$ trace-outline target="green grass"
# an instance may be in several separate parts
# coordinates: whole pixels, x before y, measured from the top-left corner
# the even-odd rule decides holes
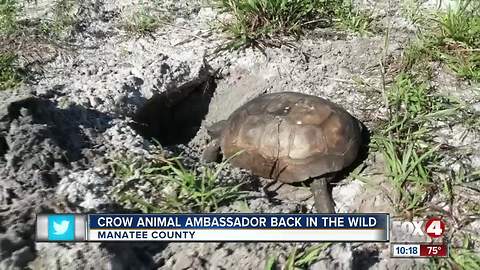
[[[17,55],[10,53],[0,53],[0,91],[14,88],[20,84],[22,80],[21,74],[16,65]]]
[[[452,186],[456,184],[451,176],[443,181],[436,175],[446,170],[437,165],[445,153],[441,150],[439,145],[432,141],[432,135],[440,123],[463,123],[468,129],[480,129],[478,114],[466,103],[451,97],[446,97],[435,94],[426,82],[427,78],[421,75],[412,75],[408,73],[400,73],[395,78],[394,84],[387,89],[386,100],[389,111],[388,120],[383,123],[373,138],[372,148],[381,152],[385,162],[385,175],[392,185],[395,192],[392,199],[396,212],[408,211],[414,213],[422,208],[435,192],[440,191],[451,201],[453,197]],[[473,174],[469,171],[468,178]]]
[[[419,75],[425,79],[430,79],[432,72],[431,60],[433,60],[433,54],[434,50],[430,49],[432,47],[427,43],[431,40],[425,39],[420,38],[410,43],[403,51],[403,56],[401,60],[401,70],[406,73]]]
[[[397,76],[393,86],[388,93],[388,98],[389,104],[394,108],[391,108],[400,114],[408,116],[408,118],[414,118],[420,114],[425,113],[431,110],[432,103],[428,91],[428,87],[423,83],[416,82],[414,78],[404,73],[402,73]]]
[[[480,54],[479,52],[467,49],[466,50],[460,49],[459,50],[449,51],[440,53],[440,57],[448,66],[451,70],[459,76],[463,78],[469,79],[480,82]]]
[[[407,63],[410,68],[413,64],[433,60],[441,61],[447,65],[452,72],[463,78],[475,81],[480,82],[480,2],[471,0],[455,0],[459,5],[455,8],[450,8],[446,11],[433,14],[433,17],[423,23],[420,39],[415,45],[410,47],[407,51]]]
[[[272,256],[269,256],[265,264],[264,269],[265,270],[272,270],[276,269],[276,256],[270,255]]]
[[[31,24],[27,27],[19,23],[18,18],[23,11],[23,7],[17,0],[0,0],[0,34],[7,36],[11,36],[15,37],[28,35],[33,36],[40,34],[44,37],[57,39],[61,39],[69,34],[69,31],[73,30],[74,26],[78,21],[75,7],[77,4],[77,0],[55,0],[52,8],[49,12],[48,18],[41,18],[37,21],[30,21],[36,24]]]
[[[114,195],[120,203],[129,208],[138,209],[146,213],[155,212],[210,212],[215,210],[218,206],[232,201],[241,198],[243,193],[239,191],[240,185],[234,185],[222,184],[218,181],[218,177],[226,164],[226,160],[215,169],[205,166],[198,168],[188,169],[183,166],[179,158],[166,159],[160,156],[155,160],[146,160],[142,158],[126,158],[112,162],[112,168],[117,178],[122,179],[122,183],[114,191]],[[138,190],[139,185],[148,187],[147,190]]]
[[[456,108],[452,107],[448,99],[434,95],[428,85],[423,82],[422,78],[405,73],[400,73],[396,77],[393,85],[387,89],[388,120],[381,126],[373,138],[372,143],[373,149],[380,151],[385,161],[385,175],[392,185],[395,192],[392,199],[396,212],[409,211],[414,212],[418,209],[421,209],[436,189],[434,174],[436,168],[434,165],[440,160],[439,145],[435,145],[431,140],[432,131],[435,127],[434,123],[439,120],[450,117],[458,113]]]
[[[428,133],[432,122],[441,119],[455,115],[457,108],[452,106],[452,102],[448,98],[436,95],[434,95],[432,90],[425,82],[423,76],[416,76],[406,73],[400,73],[395,78],[394,84],[387,90],[387,98],[389,113],[389,120],[383,130],[383,135],[389,137],[393,136],[401,141],[420,140],[424,140],[430,136]]]
[[[458,193],[456,194],[454,190],[455,187],[463,187],[462,190],[465,188],[469,189],[473,191],[477,190],[476,185],[480,180],[480,169],[473,168],[473,171],[471,168],[467,169],[461,166],[457,172],[452,170],[448,172],[448,176],[447,176],[450,181],[446,181],[443,183],[442,192],[447,199],[447,202],[451,204],[458,198]],[[462,210],[468,213],[480,213],[480,205],[473,197],[472,199],[464,200],[462,204]]]
[[[55,31],[59,32],[62,31],[76,23],[77,21],[76,15],[74,13],[74,7],[77,1],[73,0],[58,0],[55,2],[55,6],[53,10],[54,18],[54,23]]]
[[[0,34],[3,35],[7,35],[12,33],[16,30],[18,26],[17,21],[18,13],[20,12],[20,8],[18,2],[15,0],[0,0]]]
[[[53,7],[51,11],[52,15],[51,19],[43,19],[40,23],[35,30],[39,30],[44,35],[50,38],[61,40],[68,36],[73,29],[78,20],[75,7],[77,4],[75,0],[56,0]]]
[[[125,20],[124,26],[127,31],[137,33],[143,35],[148,34],[153,32],[161,26],[161,22],[167,19],[161,18],[155,14],[154,14],[153,10],[145,7],[143,7],[129,16]]]
[[[480,269],[480,254],[470,249],[461,248],[459,249],[452,249],[450,257],[451,259],[451,264],[456,266],[460,269],[470,270]]]
[[[314,245],[299,252],[295,246],[288,256],[286,263],[282,269],[289,270],[306,269],[320,259],[320,255],[322,251],[323,251],[331,245],[330,243],[324,243],[322,244]],[[275,256],[270,256],[267,260],[265,265],[264,270],[271,270],[275,269],[276,261]]]
[[[402,0],[400,4],[400,9],[403,15],[410,20],[413,24],[423,23],[425,19],[425,10],[423,9],[421,5],[421,1],[417,0]]]
[[[458,269],[469,270],[473,270],[480,269],[480,254],[473,249],[473,242],[470,237],[465,237],[463,240],[463,245],[459,247],[451,246],[449,252],[449,258],[445,259],[432,258],[427,265],[427,269],[436,270],[453,270]]]
[[[16,44],[10,48],[3,48],[0,51],[0,90],[11,89],[17,87],[30,72],[27,68],[20,70],[17,66],[17,55],[22,55],[24,48],[29,47],[29,50],[35,51],[36,41],[45,42],[45,40],[62,40],[63,37],[68,36],[68,31],[73,29],[74,25],[77,21],[74,7],[78,2],[74,0],[56,0],[51,11],[52,15],[48,18],[41,18],[37,21],[19,21],[20,15],[24,13],[22,2],[14,0],[0,0],[0,34],[5,44]],[[20,52],[15,51],[18,44],[27,45],[29,46],[19,46]],[[42,51],[35,52],[41,55]]]
[[[435,153],[438,149],[429,147],[425,148],[421,146],[413,140],[408,140],[405,142],[401,142],[386,138],[380,137],[375,137],[374,141],[377,146],[383,155],[385,162],[386,175],[393,185],[396,192],[393,199],[396,212],[409,211],[414,211],[422,207],[430,195],[429,191],[434,184],[432,178],[432,169],[430,165],[436,157]]]
[[[448,38],[452,41],[461,43],[467,46],[478,47],[480,46],[480,4],[478,1],[468,0],[457,0],[459,6],[456,8],[449,8],[448,12],[437,14],[441,28],[441,36],[445,42]]]
[[[402,58],[403,68],[400,73],[395,75],[393,84],[384,89],[384,97],[385,106],[388,110],[388,119],[381,124],[372,139],[372,149],[379,151],[382,155],[385,163],[385,175],[392,185],[394,192],[391,198],[396,211],[401,212],[405,211],[418,215],[420,210],[424,208],[426,202],[436,193],[440,191],[448,201],[452,201],[454,180],[448,177],[440,178],[440,174],[448,172],[450,168],[440,168],[439,163],[446,155],[446,150],[442,150],[440,145],[433,141],[435,130],[453,123],[461,124],[467,128],[467,132],[474,130],[478,131],[480,127],[479,114],[471,108],[470,103],[476,101],[462,101],[452,97],[440,96],[429,84],[432,70],[430,61],[436,59],[446,61],[438,56],[447,53],[440,42],[457,39],[469,44],[474,45],[476,41],[463,33],[456,33],[452,27],[448,27],[449,31],[443,30],[435,33],[431,32],[425,33],[423,37],[409,45],[405,51]],[[458,75],[464,74],[450,66]]]
[[[366,34],[370,33],[374,30],[373,27],[373,22],[374,20],[371,14],[354,8],[352,1],[343,1],[343,4],[336,8],[335,13],[337,20],[337,24],[344,29],[349,30],[362,34]]]
[[[224,25],[225,30],[230,33],[233,39],[232,47],[239,47],[260,41],[264,41],[282,35],[300,36],[305,30],[320,27],[333,26],[337,24],[349,29],[360,32],[366,32],[370,26],[371,20],[366,14],[354,9],[350,1],[326,0],[216,0],[215,2],[223,10],[232,14],[234,19]]]

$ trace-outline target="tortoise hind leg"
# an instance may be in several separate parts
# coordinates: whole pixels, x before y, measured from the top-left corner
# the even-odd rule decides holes
[[[323,177],[323,178],[315,178],[311,184],[311,190],[313,194],[314,198],[314,203],[317,213],[335,213],[334,203],[333,199],[329,191],[328,184],[328,179]]]

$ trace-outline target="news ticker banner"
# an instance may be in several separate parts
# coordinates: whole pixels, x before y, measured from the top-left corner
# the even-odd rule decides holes
[[[211,241],[316,241],[353,241],[384,242],[389,241],[390,231],[390,222],[388,214],[90,214],[86,215],[76,214],[42,214],[37,216],[36,233],[36,241],[170,241],[200,242]]]

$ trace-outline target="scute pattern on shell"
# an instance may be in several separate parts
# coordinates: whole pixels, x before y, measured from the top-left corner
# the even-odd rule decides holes
[[[231,160],[232,165],[248,169],[258,176],[276,179],[286,183],[303,181],[309,178],[323,175],[327,173],[339,171],[348,166],[355,160],[360,146],[361,130],[359,122],[351,115],[338,105],[319,97],[291,92],[284,92],[264,95],[254,99],[238,109],[230,116],[221,137],[221,147],[225,157],[230,157],[236,153],[241,152]]]

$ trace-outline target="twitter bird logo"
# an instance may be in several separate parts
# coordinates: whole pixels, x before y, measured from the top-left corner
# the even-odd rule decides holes
[[[75,219],[74,215],[48,215],[48,240],[57,241],[73,241],[75,237],[74,223]]]
[[[60,223],[53,222],[53,227],[55,231],[54,234],[57,235],[61,235],[65,233],[68,229],[70,222],[66,220],[64,220],[59,224]]]

